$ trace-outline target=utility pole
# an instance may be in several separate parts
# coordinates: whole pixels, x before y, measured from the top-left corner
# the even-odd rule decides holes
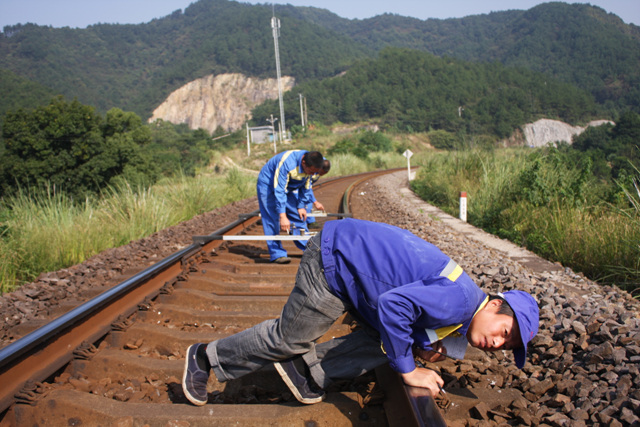
[[[276,140],[278,136],[278,133],[275,132],[275,127],[274,125],[278,118],[274,118],[273,115],[274,114],[271,114],[270,119],[266,119],[267,121],[271,123],[271,127],[273,140],[274,153],[276,153],[277,149],[276,148]]]
[[[280,64],[279,51],[278,40],[280,33],[280,23],[279,19],[273,16],[271,21],[271,25],[273,33],[275,53],[276,64],[277,74],[277,79],[279,99],[280,113],[280,123],[282,135],[281,140],[284,141],[286,132],[284,111],[283,100],[282,88],[281,75]]]
[[[306,97],[304,97],[304,119],[305,127],[308,127],[308,113]]]
[[[250,132],[248,124],[248,122],[246,122],[247,140],[247,155],[250,156],[251,152],[251,146],[250,148],[251,143],[250,138]]]
[[[303,98],[304,98],[302,94],[299,94],[300,106],[301,119],[301,123],[303,131],[305,130],[305,118],[303,104]]]

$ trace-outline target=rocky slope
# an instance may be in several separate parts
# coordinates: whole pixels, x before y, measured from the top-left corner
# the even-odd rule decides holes
[[[235,131],[244,127],[246,121],[251,118],[251,109],[269,99],[278,99],[277,79],[259,79],[235,73],[233,74],[210,75],[190,82],[173,92],[169,96],[162,104],[155,109],[149,122],[160,119],[177,124],[186,123],[193,129],[203,128],[213,133],[218,127],[228,131]],[[282,76],[283,92],[293,88],[295,81],[293,77]]]
[[[554,144],[559,141],[571,144],[573,137],[582,133],[590,126],[599,126],[606,123],[615,123],[605,120],[592,121],[584,127],[574,126],[557,120],[541,119],[536,122],[524,125],[521,132],[517,132],[508,140],[503,142],[504,146],[522,145],[530,147],[543,147],[550,143]]]

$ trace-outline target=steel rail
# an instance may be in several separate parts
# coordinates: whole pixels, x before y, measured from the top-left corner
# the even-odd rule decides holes
[[[0,394],[0,412],[6,410],[14,401],[13,396],[29,381],[41,382],[52,375],[73,358],[73,351],[87,340],[97,340],[111,329],[111,324],[123,315],[128,316],[136,310],[139,303],[158,294],[165,282],[160,280],[151,281],[165,275],[167,280],[177,276],[181,272],[180,261],[201,250],[202,244],[195,243],[175,253],[106,291],[10,344],[0,350],[0,383],[2,387]],[[239,219],[211,234],[215,235],[223,234],[247,222],[247,219]],[[131,293],[126,310],[114,307],[116,301],[121,301],[123,296]],[[150,283],[150,287],[141,286]],[[34,370],[33,366],[40,366]]]

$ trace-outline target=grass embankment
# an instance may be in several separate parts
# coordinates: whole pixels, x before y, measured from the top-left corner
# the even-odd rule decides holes
[[[422,166],[412,186],[421,197],[453,215],[458,216],[460,191],[468,192],[468,222],[529,249],[547,259],[559,262],[601,283],[612,284],[637,293],[640,288],[640,193],[637,188],[622,188],[597,182],[583,166],[570,163],[558,150],[534,151],[526,149],[510,149],[491,151],[466,151],[437,153],[424,157],[421,161]]]
[[[0,211],[2,235],[0,239],[0,289],[4,292],[11,291],[22,283],[31,281],[43,272],[53,271],[79,263],[106,249],[120,246],[191,218],[197,215],[251,196],[255,194],[255,178],[240,173],[234,169],[223,175],[217,176],[179,177],[165,180],[148,189],[135,189],[125,185],[107,190],[100,199],[88,199],[79,203],[62,194],[51,191],[26,191],[3,201]]]

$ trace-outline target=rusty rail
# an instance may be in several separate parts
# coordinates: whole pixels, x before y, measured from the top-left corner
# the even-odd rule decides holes
[[[175,253],[74,309],[23,337],[0,350],[0,383],[2,387],[0,394],[0,412],[6,410],[14,401],[13,396],[29,381],[41,382],[49,377],[73,358],[73,351],[86,341],[93,342],[106,334],[119,317],[126,317],[135,311],[141,302],[157,296],[161,288],[176,277],[182,270],[183,260],[200,250],[202,245],[196,243]],[[212,233],[217,235],[226,233],[239,226],[246,225],[247,221],[257,221],[250,216],[246,219],[240,219]],[[129,300],[126,309],[122,310],[122,300]]]

